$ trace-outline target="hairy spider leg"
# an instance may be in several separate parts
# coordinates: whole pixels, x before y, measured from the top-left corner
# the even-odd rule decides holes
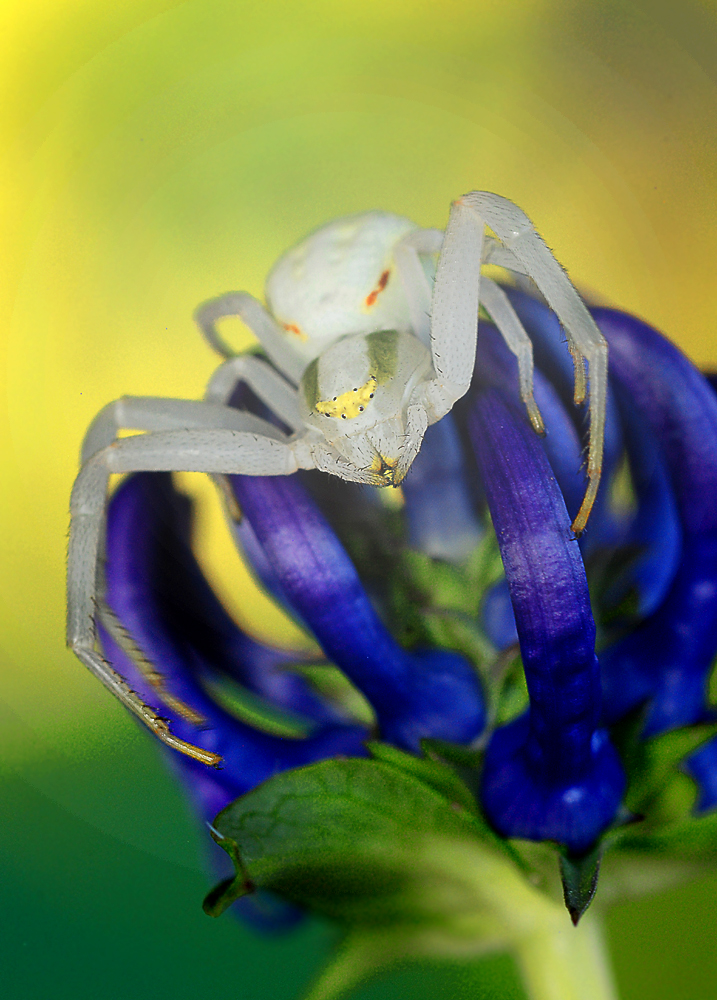
[[[543,420],[534,398],[533,379],[534,364],[532,343],[504,290],[495,282],[483,275],[481,290],[481,303],[501,334],[507,345],[518,360],[520,392],[534,430],[542,436],[545,432]]]
[[[439,229],[421,229],[410,233],[399,241],[394,249],[393,254],[397,271],[405,292],[412,329],[415,334],[426,346],[430,348],[431,287],[421,260],[422,255],[440,254],[445,234]]]
[[[118,631],[104,609],[98,586],[101,576],[102,537],[109,474],[139,471],[194,471],[215,474],[284,475],[297,471],[300,461],[296,444],[289,444],[276,428],[260,419],[230,408],[199,404],[213,410],[227,410],[231,428],[161,430],[118,440],[97,452],[85,463],[76,480],[71,499],[71,521],[68,560],[68,605],[67,642],[80,659],[103,684],[167,745],[208,764],[218,764],[217,756],[174,737],[167,724],[126,682],[97,651],[95,616],[99,612],[114,634]],[[165,692],[153,666],[140,656],[135,662],[162,697]],[[144,424],[161,422],[166,418],[161,408],[156,420],[146,420]],[[194,712],[188,705],[180,708],[189,719]],[[314,464],[308,455],[303,455],[304,463]],[[179,401],[158,400],[160,404]]]
[[[605,340],[567,275],[536,231],[528,216],[509,200],[489,192],[472,192],[462,197],[459,203],[473,211],[482,224],[487,224],[525,270],[563,325],[575,366],[575,400],[580,403],[585,394],[585,378],[584,359],[588,362],[590,379],[589,402],[591,424],[587,466],[588,484],[584,499],[572,525],[573,531],[578,535],[584,530],[598,490],[601,473],[606,411],[608,348]]]
[[[238,355],[229,359],[214,372],[210,379],[205,392],[205,402],[227,405],[239,382],[243,382],[295,433],[303,432],[304,426],[298,407],[298,396],[295,388],[270,365],[261,359],[250,355]]]
[[[394,251],[394,259],[405,290],[413,331],[426,345],[430,347],[431,288],[419,255],[440,254],[445,234],[435,228],[412,232],[399,241]],[[505,340],[509,348],[518,360],[521,397],[526,406],[530,421],[537,433],[544,434],[544,425],[533,395],[533,350],[532,343],[509,300],[499,285],[482,274],[481,279],[480,301]],[[483,244],[482,263],[490,262],[511,269],[523,270],[518,260],[497,241],[486,237]]]
[[[219,334],[215,325],[218,319],[237,315],[257,337],[270,360],[296,385],[299,381],[308,362],[295,351],[281,327],[261,303],[247,292],[230,292],[204,303],[195,310],[194,319],[212,348],[225,358],[229,359],[236,355]]]

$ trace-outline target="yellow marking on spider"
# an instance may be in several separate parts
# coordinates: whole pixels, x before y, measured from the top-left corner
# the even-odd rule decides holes
[[[398,463],[398,459],[387,458],[382,455],[376,454],[373,459],[370,467],[370,471],[382,474],[394,469]]]
[[[377,384],[376,376],[371,375],[365,384],[348,391],[330,400],[316,402],[316,411],[327,416],[349,419],[357,417],[365,408],[374,394]]]
[[[309,338],[307,334],[301,330],[301,329],[297,324],[291,323],[283,323],[282,326],[287,332],[292,334],[298,338],[303,341],[307,341]]]

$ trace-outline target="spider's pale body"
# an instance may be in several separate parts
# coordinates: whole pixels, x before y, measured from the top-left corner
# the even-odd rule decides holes
[[[136,471],[198,471],[212,474],[285,475],[302,468],[316,468],[352,481],[379,486],[399,485],[418,452],[427,426],[441,419],[468,390],[474,369],[479,304],[484,307],[518,360],[521,395],[535,430],[543,430],[532,387],[532,345],[502,288],[481,274],[481,265],[492,262],[531,279],[563,324],[575,365],[575,399],[581,402],[586,390],[584,360],[589,361],[591,429],[587,493],[573,528],[583,530],[599,483],[604,428],[607,352],[605,342],[565,273],[535,231],[527,216],[506,198],[475,191],[453,204],[446,231],[423,229],[400,217],[378,211],[335,221],[311,234],[277,262],[266,280],[267,309],[245,292],[228,293],[199,307],[195,318],[208,340],[227,359],[211,377],[203,402],[126,396],[103,408],[92,423],[83,442],[82,467],[73,491],[68,578],[68,642],[91,671],[167,744],[209,764],[218,763],[216,756],[174,738],[161,717],[135,694],[96,649],[95,620],[96,609],[109,631],[117,631],[97,589],[97,569],[109,474]],[[270,363],[254,355],[234,355],[226,346],[215,324],[227,315],[239,315],[256,335]],[[245,382],[290,432],[227,403],[238,383]],[[167,704],[160,673],[136,649],[133,658]],[[121,428],[150,432],[119,439]]]
[[[397,272],[394,250],[404,238],[418,230],[417,226],[406,219],[383,212],[371,212],[359,216],[334,221],[323,227],[283,255],[269,273],[265,290],[268,309],[290,338],[295,349],[308,359],[316,357],[336,340],[347,335],[394,329],[412,333],[411,318],[404,288]]]

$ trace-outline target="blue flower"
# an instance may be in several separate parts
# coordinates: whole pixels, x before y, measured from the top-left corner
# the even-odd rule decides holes
[[[174,765],[207,822],[238,797],[282,772],[333,757],[365,757],[367,739],[379,739],[417,757],[425,747],[456,744],[484,750],[472,789],[485,816],[500,837],[556,842],[573,859],[587,854],[624,814],[626,776],[609,730],[636,710],[644,712],[643,740],[713,718],[706,686],[717,649],[717,395],[681,353],[645,323],[613,310],[592,311],[610,346],[610,381],[603,484],[586,532],[577,540],[569,528],[584,493],[581,416],[570,399],[572,374],[558,321],[545,305],[521,291],[509,290],[513,304],[533,341],[536,359],[535,394],[547,431],[541,440],[531,428],[519,398],[516,362],[492,326],[480,323],[476,373],[471,391],[449,416],[430,428],[402,490],[402,506],[383,493],[313,472],[286,477],[227,477],[236,538],[262,584],[317,641],[327,662],[311,666],[300,653],[273,648],[250,637],[230,618],[200,572],[190,546],[191,506],[165,474],[138,473],[119,485],[108,510],[105,566],[107,614],[100,636],[106,656],[147,702],[161,708],[178,737],[223,756],[220,772],[175,755]],[[702,748],[684,764],[701,787],[698,811],[717,805],[717,742]],[[355,716],[347,697],[329,697],[320,677],[335,667],[369,705],[372,718]],[[261,405],[241,389],[233,403],[261,412]],[[496,540],[505,572],[502,578],[490,568]],[[269,923],[293,920],[294,910],[271,910]]]
[[[633,604],[629,625],[614,641],[607,641],[600,654],[604,719],[615,723],[642,703],[646,706],[645,737],[705,721],[713,716],[708,704],[708,680],[717,652],[717,397],[706,379],[676,347],[645,323],[624,313],[602,308],[592,312],[610,348],[610,384],[614,400],[611,423],[619,422],[631,475],[636,507],[619,525],[613,548],[634,554],[619,580],[612,586],[612,597],[630,592]],[[560,357],[561,330],[551,313],[528,296],[514,291],[511,297],[534,342],[539,363],[548,366]],[[717,804],[717,746],[709,743],[684,765],[702,787],[697,809],[702,812]],[[594,528],[600,537],[603,518],[599,510]],[[558,381],[565,393],[565,372]]]

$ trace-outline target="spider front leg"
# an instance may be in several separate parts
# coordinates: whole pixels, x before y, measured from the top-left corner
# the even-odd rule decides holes
[[[420,256],[440,253],[445,233],[436,229],[422,229],[407,234],[395,247],[393,253],[397,271],[405,292],[413,332],[426,346],[430,346],[431,288]]]
[[[431,343],[431,288],[420,258],[424,255],[441,253],[445,234],[438,229],[425,229],[410,233],[399,242],[394,251],[394,257],[407,299],[413,332],[429,347]],[[530,421],[537,433],[544,434],[544,425],[533,395],[533,351],[531,342],[508,298],[498,284],[486,277],[481,276],[480,301],[503,336],[509,348],[518,360],[521,398],[525,404]],[[475,231],[469,241],[475,246],[482,239],[481,263],[496,263],[508,268],[521,269],[518,261],[493,238],[483,238],[482,231]],[[440,281],[445,285],[454,279],[450,268],[443,271]],[[439,325],[434,324],[434,339],[443,333]],[[449,227],[456,228],[455,216]]]
[[[67,642],[82,662],[113,694],[167,745],[206,764],[215,765],[221,761],[216,755],[179,739],[170,732],[165,720],[139,696],[96,649],[96,618],[102,611],[102,598],[97,586],[101,576],[101,536],[110,474],[140,471],[193,471],[218,474],[287,475],[302,467],[314,467],[310,449],[301,438],[288,443],[268,424],[273,436],[260,435],[250,430],[220,429],[161,431],[119,440],[98,452],[86,462],[76,480],[71,499],[71,521],[68,560],[68,605]],[[170,704],[154,666],[140,660],[139,667],[161,697]],[[173,706],[191,719],[193,710],[174,699]],[[115,630],[110,616],[106,623]],[[246,420],[251,415],[237,414]]]
[[[280,325],[261,303],[247,292],[229,292],[215,299],[210,300],[202,304],[195,310],[194,318],[208,342],[219,354],[228,359],[233,358],[236,354],[221,337],[216,328],[216,322],[220,319],[231,316],[238,316],[256,336],[270,360],[295,384],[299,382],[308,360],[292,347]]]
[[[120,430],[157,431],[202,429],[218,429],[247,431],[279,438],[285,437],[273,425],[253,415],[214,401],[197,401],[158,397],[143,397],[125,396],[104,406],[92,421],[85,435],[81,450],[81,465],[115,440]]]
[[[250,355],[238,355],[229,359],[214,372],[205,391],[205,401],[227,405],[239,383],[243,382],[294,432],[300,432],[304,426],[299,410],[296,389],[267,363],[261,359]]]
[[[475,364],[484,226],[466,206],[457,201],[452,207],[443,239],[434,283],[431,309],[430,344],[435,377],[419,386],[415,401],[425,406],[429,425],[440,420],[467,391],[470,385]]]
[[[589,404],[591,421],[587,471],[588,485],[585,496],[572,526],[577,535],[584,530],[598,490],[601,472],[606,413],[607,375],[607,343],[565,272],[536,231],[528,216],[509,200],[489,192],[470,192],[458,202],[474,213],[479,226],[487,224],[519,264],[517,270],[525,272],[533,281],[563,325],[575,366],[575,402],[583,402],[586,389],[584,361],[588,362],[590,379]]]
[[[545,433],[545,428],[541,414],[534,398],[533,379],[533,350],[532,343],[510,301],[501,287],[486,276],[482,276],[481,303],[503,337],[508,347],[517,358],[519,371],[520,392],[534,430],[541,435]]]

